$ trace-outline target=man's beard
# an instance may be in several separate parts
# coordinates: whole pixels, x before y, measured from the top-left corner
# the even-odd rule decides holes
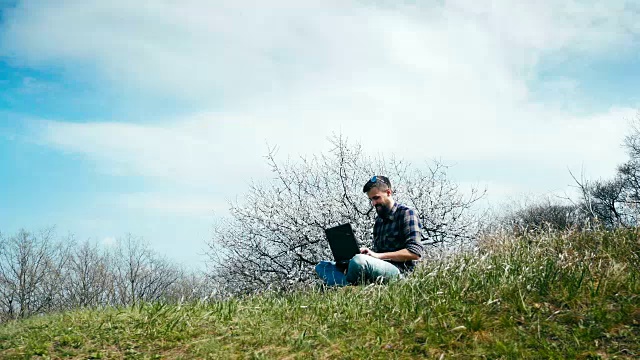
[[[375,206],[375,208],[377,213],[379,217],[385,217],[389,214],[390,210],[388,207],[382,204]]]

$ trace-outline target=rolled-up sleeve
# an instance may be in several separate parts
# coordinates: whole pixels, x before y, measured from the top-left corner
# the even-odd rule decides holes
[[[420,220],[416,213],[413,209],[407,209],[404,213],[404,219],[402,231],[405,241],[405,246],[408,251],[422,257],[424,251],[424,247],[422,244],[422,228]]]

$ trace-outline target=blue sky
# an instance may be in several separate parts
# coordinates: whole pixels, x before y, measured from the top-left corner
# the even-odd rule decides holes
[[[625,156],[621,143],[640,105],[640,7],[635,1],[616,0],[607,2],[564,1],[515,2],[509,1],[470,1],[378,2],[374,6],[358,1],[274,1],[266,4],[250,1],[156,1],[152,3],[121,1],[0,1],[0,231],[7,233],[55,225],[59,234],[70,233],[107,244],[128,233],[143,237],[159,252],[182,263],[198,266],[205,259],[199,256],[215,222],[226,215],[228,200],[242,195],[251,180],[270,177],[263,160],[268,144],[279,145],[281,157],[318,153],[328,148],[327,137],[339,131],[371,153],[390,152],[421,165],[433,158],[452,164],[451,175],[465,188],[475,185],[488,187],[488,201],[493,205],[527,196],[564,194],[571,191],[569,169],[590,178],[609,177]]]

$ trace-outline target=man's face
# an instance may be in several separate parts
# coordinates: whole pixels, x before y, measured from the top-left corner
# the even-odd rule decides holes
[[[391,194],[391,190],[389,189],[382,191],[376,187],[372,187],[367,193],[367,195],[370,200],[372,206],[374,206],[379,216],[385,216],[391,209],[392,203]]]

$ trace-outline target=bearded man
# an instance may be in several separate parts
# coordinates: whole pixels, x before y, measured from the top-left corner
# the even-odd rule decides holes
[[[355,255],[349,262],[348,268],[340,270],[333,261],[321,261],[315,268],[317,274],[328,285],[343,285],[379,281],[384,282],[402,277],[406,273],[414,270],[417,261],[421,259],[424,249],[422,242],[423,235],[421,222],[415,210],[404,205],[397,203],[393,198],[393,193],[389,179],[384,176],[374,176],[363,186],[363,192],[367,195],[372,206],[376,209],[377,215],[373,229],[372,249],[364,247],[360,249],[360,254]]]

